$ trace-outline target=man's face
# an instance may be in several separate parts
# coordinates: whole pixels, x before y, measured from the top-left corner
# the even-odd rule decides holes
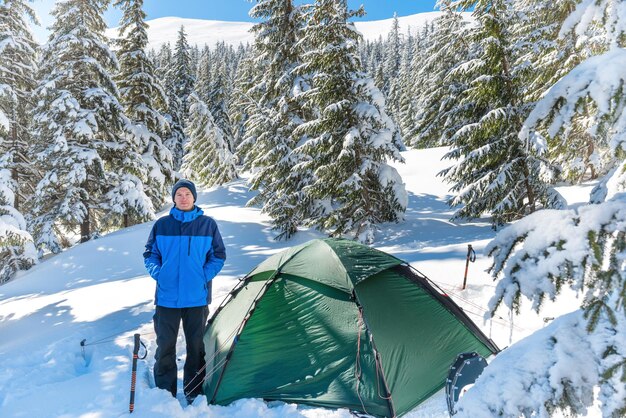
[[[184,211],[188,211],[194,208],[194,200],[193,195],[189,189],[185,187],[181,187],[177,189],[174,199],[175,205],[178,209]]]

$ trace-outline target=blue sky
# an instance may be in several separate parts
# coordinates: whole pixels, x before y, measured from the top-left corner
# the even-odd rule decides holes
[[[148,15],[147,19],[169,16],[204,19],[232,21],[252,21],[248,13],[253,3],[247,0],[144,0],[144,9]],[[395,11],[400,16],[404,16],[422,12],[433,11],[436,0],[348,0],[349,7],[356,8],[363,3],[367,14],[362,20],[377,20],[392,17]],[[49,15],[56,0],[35,0],[32,4],[40,19],[42,27],[33,27],[35,38],[40,42],[45,42],[48,33],[45,28],[52,24],[52,16]],[[105,18],[109,26],[116,26],[121,14],[111,6],[105,14]]]

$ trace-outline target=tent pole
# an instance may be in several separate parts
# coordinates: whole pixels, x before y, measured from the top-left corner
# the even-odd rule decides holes
[[[226,359],[222,368],[220,375],[216,384],[214,392],[211,399],[209,403],[212,404],[214,403],[218,390],[225,373],[227,367],[234,351],[234,349],[245,326],[256,308],[256,304],[260,299],[267,289],[273,284],[276,279],[278,275],[279,271],[277,270],[268,280],[257,296],[255,298],[252,304],[250,309],[239,326],[239,328],[235,336],[227,354]]]

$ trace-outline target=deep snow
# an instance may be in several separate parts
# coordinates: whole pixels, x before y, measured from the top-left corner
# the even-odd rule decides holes
[[[155,344],[152,323],[154,283],[144,270],[142,251],[152,223],[144,223],[76,246],[41,263],[0,288],[0,417],[114,417],[128,414],[132,334],[139,331],[148,348],[148,358],[140,362],[134,417],[351,417],[345,409],[336,411],[278,403],[268,405],[259,400],[241,400],[227,407],[207,406],[205,397],[200,397],[188,408],[164,391],[151,388],[145,372],[153,360]],[[375,247],[409,262],[445,290],[502,349],[547,325],[553,318],[576,309],[580,303],[574,294],[564,294],[554,303],[548,303],[539,316],[530,310],[530,304],[523,305],[523,315],[511,319],[505,312],[490,321],[483,322],[483,314],[495,287],[486,271],[490,261],[481,251],[495,234],[487,220],[456,224],[449,221],[452,211],[445,203],[447,188],[435,174],[449,164],[440,160],[446,149],[436,149],[402,152],[407,164],[395,164],[406,185],[410,200],[404,223],[383,225],[377,236]],[[258,209],[244,207],[253,195],[242,180],[223,187],[200,191],[198,203],[206,213],[217,220],[227,248],[228,259],[224,268],[214,282],[213,310],[237,281],[267,256],[283,249],[324,235],[316,231],[302,230],[290,241],[275,241],[267,219]],[[448,417],[442,391],[407,415],[411,417]],[[570,204],[588,200],[590,186],[561,189]],[[468,243],[474,246],[478,259],[469,267],[468,288],[460,291]],[[184,342],[179,335],[180,367],[184,358]],[[84,351],[79,344],[84,338],[87,342]],[[179,392],[182,384],[182,369],[179,375]]]

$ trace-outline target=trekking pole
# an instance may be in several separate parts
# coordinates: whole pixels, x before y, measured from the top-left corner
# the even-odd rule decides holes
[[[466,258],[466,262],[465,271],[462,289],[463,291],[466,287],[467,277],[469,265],[470,262],[475,262],[476,256],[475,252],[473,249],[471,244],[468,244],[468,249]]]
[[[140,344],[140,334],[135,333],[134,336],[133,360],[132,367],[131,383],[130,394],[130,398],[129,411],[131,414],[134,410],[135,391],[136,381],[137,364],[139,348]]]

